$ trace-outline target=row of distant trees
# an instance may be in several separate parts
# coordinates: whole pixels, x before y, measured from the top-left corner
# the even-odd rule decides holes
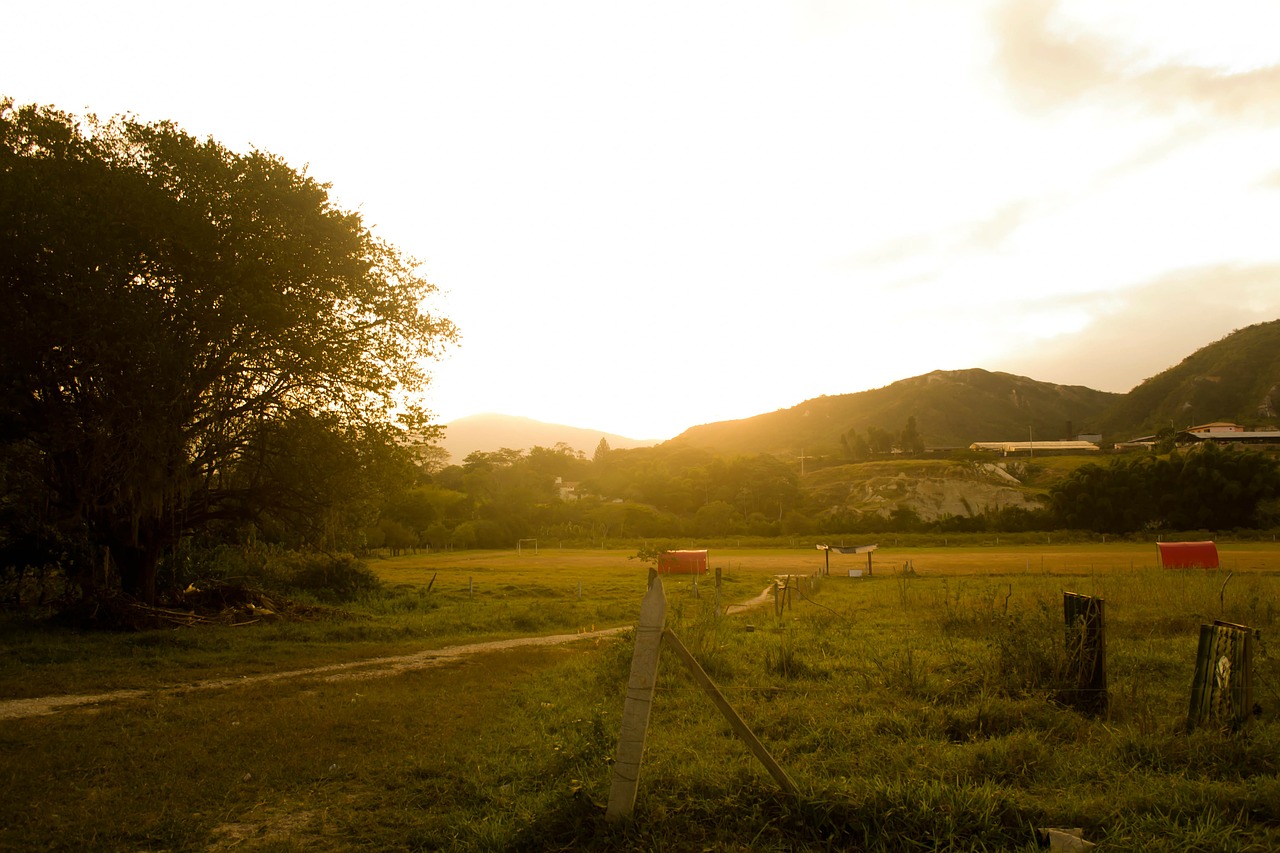
[[[425,309],[435,291],[406,256],[371,233],[357,214],[335,208],[324,186],[260,151],[242,155],[163,123],[86,119],[0,101],[0,301],[6,313],[0,344],[0,571],[55,565],[69,576],[150,602],[210,553],[245,544],[334,552],[372,549],[504,547],[528,537],[592,543],[649,538],[764,536],[921,530],[1009,530],[1072,527],[1118,532],[1154,527],[1237,527],[1271,523],[1278,474],[1271,457],[1214,450],[1085,467],[1056,488],[1043,511],[1002,510],[926,522],[905,506],[881,516],[810,503],[793,464],[767,454],[724,455],[676,444],[616,451],[603,441],[590,458],[566,446],[473,453],[456,465],[442,458],[428,414],[407,404],[427,381],[422,365],[455,340],[453,325]],[[896,434],[876,428],[844,434],[844,458],[854,462],[883,452],[924,450],[914,417]]]
[[[888,454],[896,450],[903,453],[916,454],[924,452],[925,448],[924,440],[918,428],[915,415],[909,416],[903,428],[896,434],[890,431],[874,426],[867,427],[865,435],[852,428],[840,436],[840,444],[845,458],[854,461],[864,461],[880,454]]]
[[[1034,510],[1007,507],[925,521],[907,505],[882,513],[865,513],[813,503],[800,487],[795,466],[768,454],[724,456],[705,449],[671,446],[619,450],[602,443],[591,459],[565,446],[471,454],[463,463],[442,468],[412,492],[414,499],[385,506],[383,519],[401,526],[399,543],[448,547],[507,547],[518,538],[535,537],[594,543],[611,539],[802,535],[818,533],[945,532],[1007,532],[1072,529],[1121,534],[1144,530],[1231,529],[1275,526],[1280,469],[1274,456],[1243,450],[1221,450],[1212,445],[1162,456],[1118,458],[1107,465],[1088,463],[1052,487],[1042,508]]]
[[[1273,526],[1278,523],[1276,498],[1280,495],[1280,464],[1273,455],[1246,450],[1220,448],[1212,442],[1205,442],[1190,451],[1117,458],[1108,465],[1088,464],[1079,468],[1051,491],[1052,516],[1064,527],[1087,529],[1101,532],[1128,533],[1144,529],[1209,530]]]

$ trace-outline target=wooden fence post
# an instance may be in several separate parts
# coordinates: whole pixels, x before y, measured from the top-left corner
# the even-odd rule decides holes
[[[722,598],[722,592],[721,588],[722,582],[722,575],[721,568],[717,566],[715,569],[715,610],[717,619],[723,615]]]
[[[1253,709],[1251,664],[1253,628],[1215,620],[1213,625],[1201,625],[1195,673],[1193,679],[1187,725],[1187,732],[1194,730],[1199,724],[1215,722],[1236,729],[1246,722]]]
[[[1108,707],[1105,642],[1104,599],[1065,591],[1063,600],[1069,685],[1067,691],[1068,702],[1078,710],[1095,715],[1105,714]]]
[[[623,713],[616,759],[612,769],[612,780],[606,815],[610,821],[629,818],[633,813],[644,746],[656,682],[660,650],[666,610],[666,602],[661,580],[654,569],[650,569],[647,593],[643,599]]]

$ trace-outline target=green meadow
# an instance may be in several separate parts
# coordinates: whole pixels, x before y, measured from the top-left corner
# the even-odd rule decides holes
[[[1034,850],[1039,827],[1073,828],[1108,850],[1261,851],[1280,849],[1280,672],[1272,640],[1280,612],[1280,545],[1221,542],[1222,570],[1161,571],[1152,544],[1001,544],[991,538],[979,544],[899,548],[882,542],[869,577],[848,578],[866,556],[830,555],[830,574],[777,613],[773,601],[727,617],[718,611],[714,577],[664,576],[668,628],[678,636],[801,791],[797,798],[780,791],[671,651],[663,650],[635,815],[615,824],[603,819],[635,632],[591,633],[636,624],[649,567],[622,550],[468,551],[373,560],[384,588],[352,604],[301,620],[112,634],[87,633],[10,614],[0,625],[0,850],[343,850]],[[1252,687],[1259,712],[1240,729],[1185,728],[1200,625],[1220,619],[1257,629]],[[1085,716],[1060,703],[1065,666],[1062,594],[1065,590],[1104,598],[1110,707],[1101,717]],[[797,549],[712,549],[711,564],[721,569],[720,605],[756,599],[779,575],[814,575],[825,566],[821,551]],[[292,671],[514,638],[574,634],[563,644],[488,651],[405,669],[362,666],[270,679]],[[139,693],[42,714],[18,715],[11,700],[124,689]]]

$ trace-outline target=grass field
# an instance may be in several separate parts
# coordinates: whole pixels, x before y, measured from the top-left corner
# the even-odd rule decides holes
[[[527,634],[566,633],[635,623],[648,568],[622,551],[461,552],[375,561],[388,590],[326,620],[96,636],[41,628],[14,617],[1,624],[0,699],[133,687],[148,690],[141,698],[41,716],[0,720],[0,849],[13,850],[996,850],[1033,850],[1036,827],[1083,827],[1086,837],[1114,850],[1280,850],[1280,668],[1268,645],[1280,614],[1280,547],[1267,543],[1221,545],[1223,570],[1172,573],[1156,569],[1152,545],[999,546],[964,547],[880,549],[871,578],[840,577],[866,557],[835,555],[818,591],[776,617],[772,605],[728,618],[716,615],[712,579],[667,576],[668,623],[802,790],[799,799],[783,795],[670,652],[664,650],[635,818],[617,826],[602,820],[631,653],[630,634],[496,653],[378,677],[309,676],[202,691],[163,689],[213,677],[231,678]],[[1199,625],[1218,618],[1259,629],[1253,691],[1262,713],[1240,731],[1184,730]],[[1099,595],[1106,599],[1109,714],[1097,720],[1055,702],[1063,657],[1062,591]],[[797,550],[713,550],[724,604],[753,598],[777,575],[814,573],[824,564],[821,552]]]

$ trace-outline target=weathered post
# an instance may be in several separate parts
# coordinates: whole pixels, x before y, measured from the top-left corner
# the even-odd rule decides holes
[[[1215,620],[1213,625],[1201,625],[1197,660],[1191,693],[1187,725],[1188,733],[1202,723],[1215,723],[1237,729],[1247,720],[1253,709],[1251,662],[1253,628]]]
[[[722,592],[721,588],[722,582],[721,571],[721,567],[715,567],[715,610],[717,618],[723,615],[722,600]]]
[[[612,781],[605,817],[610,820],[629,818],[633,813],[648,723],[655,689],[666,607],[664,591],[656,570],[650,568],[647,594],[643,599],[623,713],[618,747],[612,771]]]
[[[1108,706],[1105,642],[1104,599],[1068,592],[1064,592],[1063,603],[1069,673],[1068,701],[1075,709],[1094,715],[1106,714]]]

